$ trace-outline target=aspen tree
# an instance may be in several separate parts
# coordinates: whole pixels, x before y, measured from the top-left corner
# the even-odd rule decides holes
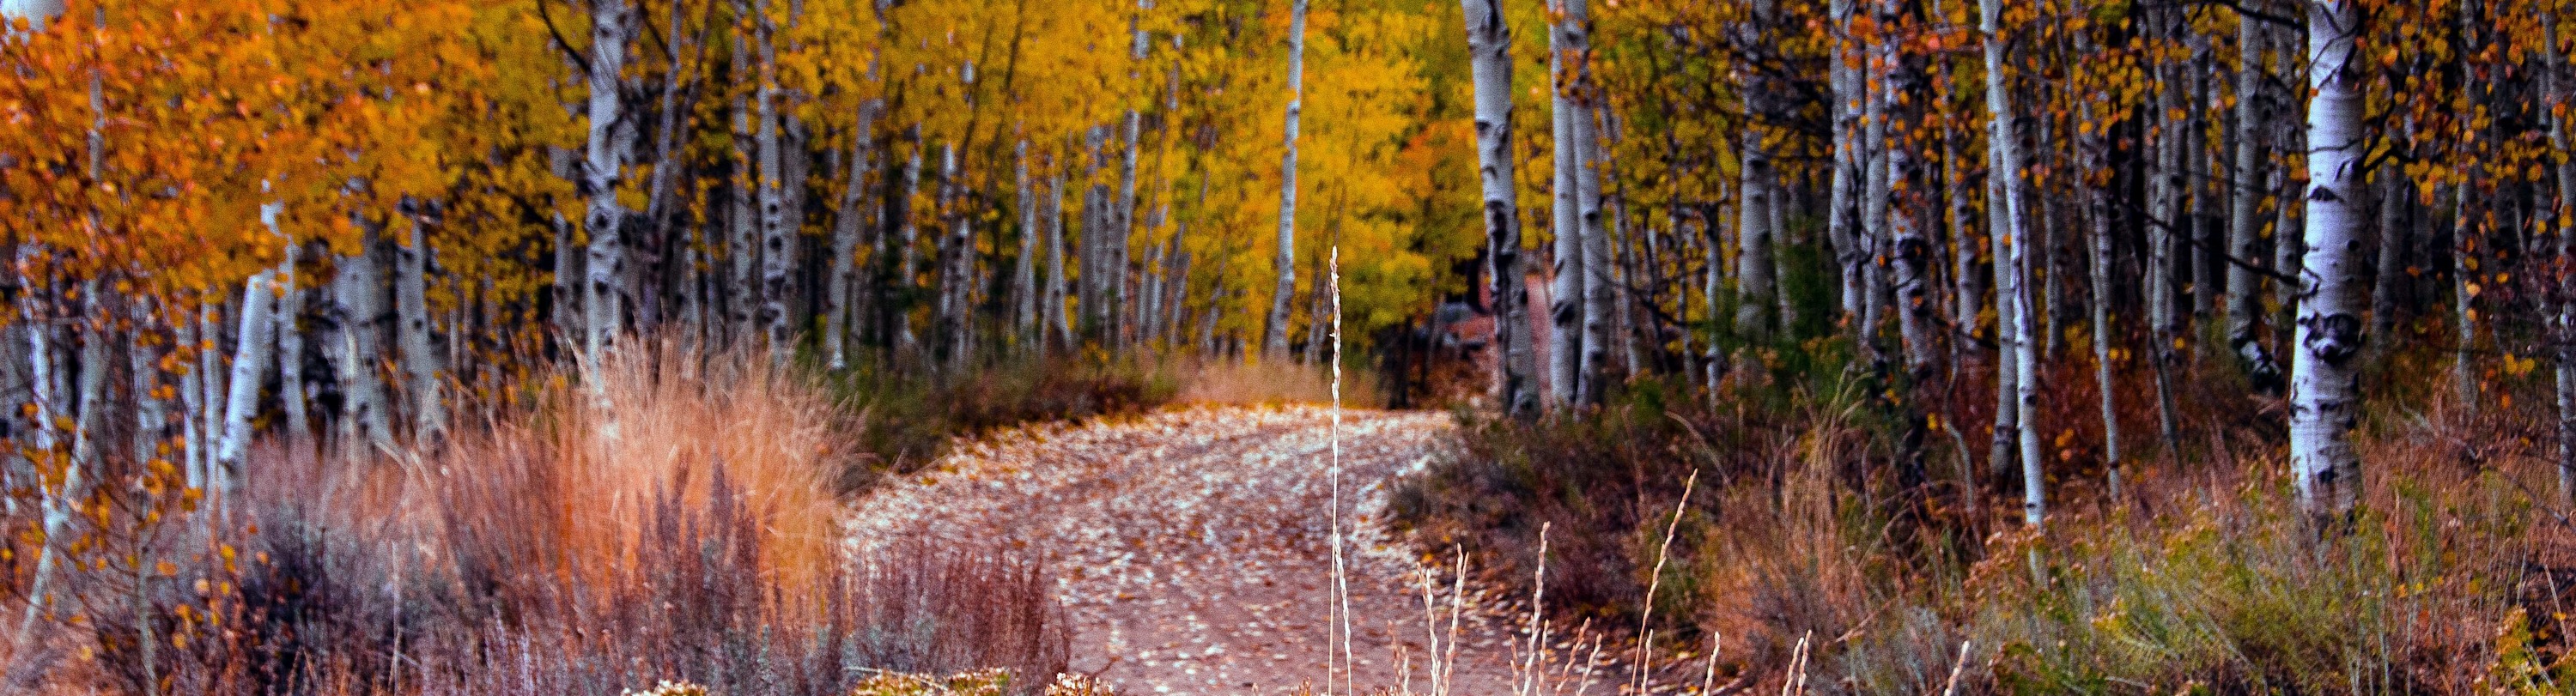
[[[1904,365],[1909,377],[1919,384],[1934,375],[1937,353],[1935,317],[1936,300],[1932,297],[1933,245],[1915,203],[1920,197],[1918,158],[1907,136],[1923,111],[1914,103],[1899,104],[1891,101],[1884,109],[1891,133],[1884,145],[1887,151],[1882,155],[1887,169],[1887,190],[1877,193],[1889,243],[1890,286],[1904,351]],[[1885,50],[1887,73],[1883,84],[1889,94],[1913,99],[1915,68],[1905,59],[1902,45],[1891,36]],[[1881,13],[1891,27],[1904,11],[1897,0],[1881,0]]]
[[[1900,51],[1894,31],[1897,18],[1888,0],[1879,0],[1873,11],[1873,21],[1858,53],[1864,57],[1865,67],[1855,77],[1867,91],[1862,108],[1858,161],[1862,164],[1860,233],[1856,244],[1859,251],[1861,300],[1857,335],[1871,363],[1873,373],[1883,374],[1888,361],[1881,331],[1890,290],[1884,258],[1893,237],[1889,228],[1892,200],[1890,124],[1891,85]]]
[[[1042,310],[1038,356],[1044,357],[1050,344],[1063,346],[1070,350],[1073,345],[1074,337],[1066,306],[1067,298],[1066,267],[1064,249],[1063,190],[1066,184],[1059,164],[1050,161],[1046,203],[1043,216],[1046,240],[1046,277]]]
[[[2350,437],[2360,414],[2359,365],[2353,361],[2365,341],[2352,296],[2358,281],[2360,162],[2366,142],[2362,126],[2361,70],[2354,47],[2363,19],[2357,0],[2308,0],[2309,84],[2306,211],[2295,359],[2292,381],[2291,461],[2300,502],[2310,516],[2321,520],[2341,518],[2354,508],[2360,483],[2360,462]]]
[[[1023,350],[1030,349],[1030,342],[1037,341],[1038,314],[1039,304],[1036,265],[1040,228],[1038,224],[1039,217],[1029,171],[1029,140],[1024,137],[1018,139],[1014,152],[1016,195],[1014,208],[1019,214],[1019,250],[1014,262],[1014,276],[1011,294],[1014,304],[1012,319],[1013,335]]]
[[[1600,152],[1600,124],[1592,106],[1600,98],[1590,70],[1590,21],[1586,0],[1555,0],[1559,5],[1555,30],[1563,43],[1557,48],[1571,63],[1570,83],[1563,88],[1570,93],[1571,143],[1558,143],[1558,148],[1571,148],[1575,189],[1575,209],[1580,248],[1581,326],[1582,333],[1577,374],[1576,398],[1583,404],[1600,404],[1604,399],[1613,302],[1610,249],[1604,217],[1602,175],[1606,163]]]
[[[1738,80],[1748,113],[1754,116],[1743,126],[1738,194],[1740,200],[1739,251],[1737,258],[1738,304],[1734,320],[1736,333],[1750,338],[1768,331],[1776,318],[1776,286],[1774,248],[1777,231],[1771,226],[1773,173],[1765,132],[1753,122],[1768,113],[1768,83],[1753,70],[1741,70]],[[1759,45],[1775,11],[1773,0],[1752,0],[1745,20],[1737,26],[1745,45]]]
[[[1829,18],[1834,29],[1829,69],[1834,96],[1832,150],[1833,166],[1829,193],[1828,236],[1834,248],[1839,273],[1838,298],[1845,322],[1851,324],[1857,336],[1866,330],[1859,326],[1863,313],[1863,267],[1869,262],[1865,245],[1861,242],[1859,189],[1863,186],[1865,153],[1860,149],[1868,80],[1858,66],[1865,64],[1864,45],[1852,32],[1856,0],[1829,0]]]
[[[2557,206],[2555,251],[2562,266],[2576,260],[2576,148],[2571,148],[2567,111],[2569,105],[2568,64],[2560,42],[2556,12],[2553,8],[2540,11],[2543,64],[2539,73],[2543,102],[2541,110],[2548,115],[2548,135],[2551,148],[2557,152],[2555,165]],[[2576,506],[2576,297],[2568,294],[2566,270],[2561,270],[2554,279],[2559,289],[2550,301],[2556,304],[2551,336],[2555,371],[2554,388],[2557,412],[2559,504]]]
[[[1297,145],[1303,98],[1308,0],[1291,0],[1290,43],[1287,89],[1289,96],[1284,116],[1283,161],[1281,172],[1281,199],[1274,267],[1275,277],[1270,309],[1264,325],[1264,358],[1273,361],[1285,359],[1289,348],[1288,337],[1291,301],[1295,285],[1295,246],[1297,187]]]
[[[755,85],[753,89],[754,147],[758,156],[756,180],[761,273],[758,317],[774,368],[784,368],[793,354],[794,338],[791,332],[793,319],[789,310],[790,281],[795,255],[789,243],[796,230],[789,218],[788,179],[781,131],[779,73],[775,24],[768,0],[737,4],[749,11],[756,54]],[[801,190],[801,177],[796,183]]]
[[[2089,321],[2103,434],[2103,457],[2108,491],[2115,501],[2121,496],[2123,458],[2121,432],[2118,416],[2118,395],[2114,375],[2114,329],[2111,312],[2115,256],[2113,247],[2112,152],[2106,128],[2097,121],[2099,98],[2091,94],[2078,94],[2076,108],[2078,123],[2077,143],[2081,175],[2077,178],[2081,191],[2089,250],[2089,282],[2092,292]],[[2094,55],[2095,47],[2090,30],[2076,30],[2074,43],[2079,54]]]
[[[2264,194],[2262,171],[2267,155],[2264,146],[2261,100],[2265,32],[2257,18],[2240,10],[2234,114],[2238,129],[2230,175],[2234,188],[2228,225],[2226,301],[2226,327],[2230,347],[2244,369],[2258,385],[2279,380],[2278,369],[2260,337],[2261,282],[2251,260],[2257,256],[2260,240],[2260,204]]]
[[[1109,233],[1105,239],[1111,250],[1110,266],[1113,276],[1109,286],[1110,322],[1108,333],[1113,343],[1124,343],[1123,335],[1134,323],[1125,319],[1136,294],[1129,292],[1129,250],[1136,227],[1136,212],[1139,203],[1138,178],[1142,131],[1142,112],[1131,97],[1125,113],[1117,199],[1112,207]],[[1127,80],[1132,85],[1141,83],[1139,68],[1146,62],[1150,48],[1147,32],[1141,24],[1151,0],[1138,0],[1129,19],[1131,46]],[[1296,69],[1302,79],[1302,39],[1300,37]],[[1291,86],[1292,96],[1303,85]]]
[[[632,124],[626,121],[622,94],[626,44],[633,39],[629,0],[598,0],[592,4],[591,42],[587,72],[589,125],[582,168],[584,189],[588,200],[583,227],[587,237],[585,308],[585,359],[597,364],[612,337],[622,326],[625,248],[621,227],[625,213],[616,196],[632,135]]]
[[[1551,114],[1551,227],[1553,259],[1551,263],[1548,404],[1551,409],[1568,407],[1578,402],[1582,345],[1584,248],[1579,220],[1577,170],[1582,166],[1575,129],[1581,113],[1573,98],[1573,71],[1568,58],[1575,49],[1567,44],[1555,0],[1547,0],[1551,17],[1549,35]]]
[[[280,387],[279,398],[284,411],[287,442],[290,448],[300,448],[310,443],[312,436],[303,368],[306,351],[305,333],[299,323],[306,304],[306,292],[297,282],[297,272],[303,249],[301,242],[287,240],[279,267],[281,294],[278,310],[274,313]],[[159,418],[152,418],[148,422],[158,423]]]
[[[242,480],[242,466],[252,437],[251,426],[258,407],[258,397],[269,367],[275,363],[274,322],[270,313],[276,298],[275,269],[266,269],[253,276],[244,284],[237,336],[238,346],[233,352],[229,392],[225,398],[223,426],[209,478],[220,493],[229,496],[237,493]]]
[[[2032,245],[2025,232],[2030,228],[2024,216],[2022,164],[2019,141],[2012,124],[2015,115],[2005,71],[2005,48],[2001,28],[2001,0],[1980,0],[1980,29],[1985,67],[1990,146],[2002,197],[2000,231],[2008,268],[1998,268],[1998,306],[2010,306],[2010,326],[2002,331],[2009,337],[2002,342],[2017,379],[2014,386],[2024,490],[2024,523],[2037,528],[2045,517],[2044,455],[2041,444],[2041,429],[2037,423],[2039,379],[2032,303],[2030,299]]]
[[[384,313],[381,298],[381,278],[376,261],[377,225],[372,221],[360,220],[364,235],[356,253],[336,259],[333,293],[338,323],[337,379],[347,393],[340,415],[344,456],[354,459],[392,447],[388,396],[377,368],[382,359],[380,325]],[[212,363],[207,363],[208,391],[216,392]],[[218,410],[216,397],[207,399],[208,408]],[[221,431],[211,425],[205,431],[211,436]],[[209,330],[206,341],[216,338]]]
[[[426,232],[430,216],[426,211],[406,210],[406,237],[396,248],[394,275],[396,327],[399,354],[406,381],[404,388],[412,398],[413,436],[423,442],[434,442],[442,438],[446,425],[442,369],[434,349],[430,313],[426,293],[426,284],[431,252]],[[420,202],[405,199],[404,208],[416,208]],[[273,303],[275,299],[264,299],[262,303]]]

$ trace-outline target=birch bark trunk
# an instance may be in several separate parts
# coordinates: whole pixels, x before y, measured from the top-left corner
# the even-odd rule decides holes
[[[1043,359],[1050,344],[1062,346],[1070,351],[1074,338],[1066,306],[1067,295],[1064,244],[1063,195],[1065,182],[1061,171],[1051,166],[1049,175],[1046,208],[1044,216],[1047,268],[1040,329],[1039,354]]]
[[[2556,373],[2554,383],[2557,411],[2559,501],[2562,506],[2576,503],[2576,297],[2568,293],[2567,263],[2576,262],[2576,148],[2572,148],[2566,116],[2568,65],[2561,44],[2555,13],[2541,12],[2544,67],[2540,72],[2544,103],[2541,110],[2549,115],[2549,140],[2561,159],[2555,164],[2557,207],[2556,252],[2562,269],[2552,283],[2557,292],[2546,296],[2554,304],[2553,345]]]
[[[405,201],[409,220],[407,238],[396,248],[395,287],[398,350],[407,379],[407,390],[412,398],[414,439],[423,442],[436,442],[443,437],[447,422],[443,399],[443,370],[433,343],[431,320],[426,298],[426,282],[430,261],[426,230],[431,220],[425,211],[416,210],[414,202]]]
[[[2334,520],[2352,512],[2360,483],[2360,460],[2349,438],[2360,414],[2359,366],[2352,361],[2365,341],[2352,292],[2357,286],[2359,163],[2365,143],[2362,122],[2361,66],[2355,65],[2354,43],[2363,19],[2356,0],[2309,0],[2308,9],[2309,101],[2305,245],[2292,392],[2291,460],[2300,502],[2311,517]]]
[[[1552,24],[1549,31],[1552,136],[1551,231],[1552,241],[1551,280],[1548,296],[1550,308],[1548,407],[1561,409],[1577,402],[1581,378],[1579,354],[1582,349],[1582,295],[1583,243],[1578,218],[1579,186],[1575,179],[1580,164],[1575,127],[1580,112],[1570,95],[1572,75],[1567,56],[1570,51],[1561,30]]]
[[[1757,122],[1768,114],[1770,103],[1767,81],[1756,70],[1746,70],[1738,81],[1749,117],[1741,135],[1739,251],[1737,255],[1738,303],[1734,320],[1736,332],[1746,338],[1765,337],[1775,324],[1776,286],[1774,248],[1777,231],[1772,226],[1772,189],[1774,178],[1766,135]],[[1751,1],[1747,18],[1736,27],[1741,45],[1761,46],[1773,17],[1775,3],[1771,0]]]
[[[1980,0],[1980,31],[1983,40],[1990,144],[1997,167],[1993,174],[2002,179],[2004,236],[2009,253],[2008,281],[1999,276],[1999,304],[2011,305],[2012,324],[2006,344],[2016,375],[2017,427],[2023,473],[2025,524],[2037,529],[2045,518],[2046,502],[2041,430],[2036,424],[2039,382],[2030,291],[2031,243],[2023,234],[2029,227],[2024,217],[2020,146],[2012,124],[2015,115],[2005,71],[2005,46],[2000,31],[2001,0]]]
[[[1829,14],[1834,27],[1833,59],[1829,68],[1835,98],[1833,138],[1833,170],[1829,186],[1828,237],[1834,248],[1840,278],[1838,298],[1845,322],[1856,326],[1862,315],[1862,269],[1869,259],[1859,239],[1857,188],[1861,186],[1863,153],[1858,150],[1866,97],[1865,77],[1853,67],[1861,47],[1852,30],[1855,0],[1829,0]]]
[[[761,299],[758,322],[762,325],[773,368],[785,368],[794,351],[793,321],[788,304],[792,296],[790,282],[795,254],[789,243],[795,233],[788,212],[787,174],[781,142],[775,22],[769,17],[770,3],[764,0],[752,4],[756,17],[757,79],[753,109],[758,166],[757,190],[758,194],[761,265]]]
[[[362,242],[358,253],[336,259],[333,293],[342,345],[338,347],[338,379],[346,395],[341,416],[344,454],[353,461],[372,451],[386,451],[393,445],[387,411],[388,398],[377,369],[382,359],[379,325],[384,314],[380,298],[381,276],[377,268],[375,254],[379,233],[374,222],[361,220]],[[209,362],[208,381],[215,381]],[[208,399],[209,408],[216,408],[214,399]],[[209,436],[219,431],[207,428]],[[213,340],[211,328],[206,339]]]
[[[2090,341],[2094,352],[2096,381],[2104,436],[2104,462],[2107,492],[2114,501],[2121,495],[2123,457],[2117,407],[2118,397],[2113,366],[2116,329],[2112,323],[2111,306],[2114,300],[2113,193],[2112,150],[2103,128],[2080,128],[2077,143],[2081,160],[2081,184],[2089,250],[2090,318]],[[2097,123],[2097,102],[2088,95],[2078,101],[2077,118],[2084,123]],[[2089,32],[2075,32],[2078,53],[2090,54],[2095,47]]]
[[[1016,144],[1014,158],[1016,193],[1014,209],[1019,213],[1019,250],[1014,262],[1012,329],[1021,350],[1029,350],[1033,342],[1038,341],[1038,290],[1036,264],[1039,238],[1042,234],[1038,225],[1039,217],[1029,169],[1029,141],[1023,137]]]
[[[1935,374],[1938,351],[1934,314],[1932,242],[1919,214],[1918,160],[1912,147],[1892,138],[1884,142],[1887,189],[1878,193],[1890,242],[1891,290],[1903,343],[1905,368],[1916,384],[1924,382]],[[1891,41],[1885,49],[1887,77],[1884,84],[1891,95],[1909,94],[1915,89],[1915,67],[1905,60],[1902,48]],[[1900,135],[1914,130],[1923,110],[1914,105],[1891,102],[1884,110],[1892,128]],[[1881,0],[1881,15],[1888,19],[1886,26],[1894,27],[1904,11],[1898,0]],[[1901,186],[1905,201],[1896,201]],[[1999,82],[1997,77],[1989,77],[1990,85]],[[2009,151],[2009,143],[1997,147]]]
[[[1114,205],[1110,231],[1105,240],[1110,246],[1115,276],[1108,287],[1111,309],[1107,334],[1114,345],[1122,345],[1139,337],[1129,335],[1136,327],[1127,315],[1134,309],[1133,302],[1140,299],[1129,287],[1130,247],[1136,228],[1136,212],[1139,206],[1138,179],[1142,131],[1142,111],[1131,103],[1124,116],[1121,158],[1117,200]],[[1131,60],[1128,78],[1131,83],[1141,82],[1140,68],[1148,58],[1149,40],[1141,25],[1141,15],[1150,5],[1150,0],[1138,0],[1135,14],[1130,16]],[[1296,79],[1302,79],[1302,23],[1297,30],[1298,36]],[[1301,84],[1291,84],[1292,96],[1299,96]]]
[[[1589,20],[1586,0],[1559,0],[1563,9],[1559,32],[1566,34],[1566,50],[1574,56],[1574,125],[1576,156],[1577,212],[1581,231],[1583,328],[1577,397],[1585,404],[1601,404],[1606,399],[1615,297],[1612,251],[1607,229],[1604,190],[1601,180],[1608,162],[1600,141],[1601,129],[1594,107],[1599,97],[1590,72]]]
[[[1295,286],[1295,248],[1298,142],[1302,109],[1305,39],[1308,10],[1308,0],[1291,0],[1291,13],[1289,70],[1287,84],[1289,96],[1284,119],[1284,150],[1281,179],[1281,199],[1274,267],[1275,279],[1270,310],[1265,320],[1264,339],[1264,358],[1271,361],[1284,360],[1288,354],[1290,309]]]
[[[1867,91],[1863,107],[1860,159],[1863,170],[1861,232],[1858,242],[1863,294],[1857,334],[1876,374],[1882,374],[1889,361],[1881,333],[1889,287],[1882,256],[1892,238],[1889,228],[1891,177],[1889,157],[1889,114],[1891,70],[1898,56],[1891,17],[1879,17],[1866,44],[1867,66],[1859,77]]]
[[[2235,187],[2230,213],[2228,253],[2234,258],[2227,264],[2226,323],[2231,350],[2240,359],[2240,367],[2259,385],[2278,382],[2278,369],[2260,337],[2262,281],[2251,265],[2260,244],[2260,203],[2263,196],[2262,171],[2266,158],[2260,102],[2265,34],[2258,19],[2239,13],[2239,65],[2237,74],[2235,114],[2237,133],[2231,177]]]
[[[632,36],[629,0],[598,0],[593,3],[592,42],[587,69],[589,91],[587,116],[589,120],[585,153],[583,191],[588,200],[584,223],[587,239],[584,358],[596,364],[620,327],[625,258],[621,227],[625,213],[616,196],[632,135],[623,110],[623,78],[626,44]]]
[[[759,211],[757,205],[760,174],[756,135],[751,96],[737,89],[731,105],[732,176],[728,188],[726,257],[730,267],[725,293],[729,342],[738,347],[748,347],[757,332],[757,308],[760,304],[759,265]],[[737,35],[732,42],[731,78],[736,84],[758,81],[750,40]]]
[[[966,193],[955,144],[943,145],[941,172],[940,210],[944,211],[943,238],[939,244],[942,264],[937,310],[939,337],[947,351],[947,366],[952,373],[961,373],[971,362],[971,293],[974,286],[975,250],[973,234],[966,208]]]
[[[2008,201],[2005,171],[1998,158],[1999,150],[1989,146],[1986,159],[1987,173],[1985,191],[1988,202],[1987,222],[1990,272],[1994,279],[1996,302],[1996,403],[1989,464],[1991,477],[2001,485],[2012,476],[2019,461],[2020,413],[2019,403],[2020,375],[2010,329],[2016,324],[2014,314],[2019,306],[2008,300],[2019,293],[2019,278],[2012,272],[2010,218],[1998,201]],[[1990,142],[1994,131],[1991,122],[1987,129]]]
[[[284,257],[279,267],[282,292],[278,309],[275,313],[280,389],[279,397],[284,411],[287,442],[290,448],[299,448],[310,444],[312,435],[303,368],[306,343],[299,321],[305,306],[305,291],[298,285],[297,272],[303,248],[300,243],[289,241],[284,248]]]
[[[227,500],[237,494],[242,482],[242,464],[252,437],[252,421],[257,415],[260,391],[269,367],[274,361],[274,322],[270,313],[276,298],[275,269],[266,269],[251,277],[244,285],[236,347],[233,353],[228,393],[225,402],[222,436],[218,443],[210,478],[218,495]]]

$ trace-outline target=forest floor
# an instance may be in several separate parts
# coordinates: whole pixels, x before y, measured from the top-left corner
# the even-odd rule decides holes
[[[1045,550],[1073,629],[1072,671],[1096,674],[1124,694],[1272,694],[1324,687],[1331,620],[1331,410],[1317,407],[1196,407],[1136,417],[1023,428],[963,444],[933,468],[881,487],[856,502],[850,531],[862,551],[916,534],[941,543],[1026,545]],[[1526,634],[1526,615],[1472,588],[1460,593],[1456,640],[1449,638],[1453,586],[1445,552],[1434,562],[1381,526],[1387,481],[1424,466],[1455,440],[1452,419],[1444,413],[1345,411],[1341,431],[1341,498],[1351,541],[1345,555],[1356,685],[1363,691],[1407,685],[1428,694],[1434,620],[1442,652],[1456,646],[1450,689],[1459,694],[1511,694]],[[1571,660],[1550,660],[1547,692],[1578,693],[1586,670]],[[1573,632],[1556,629],[1550,654],[1577,654]],[[1611,682],[1626,671],[1601,654],[1594,682]],[[1438,583],[1434,610],[1426,612],[1425,579]]]

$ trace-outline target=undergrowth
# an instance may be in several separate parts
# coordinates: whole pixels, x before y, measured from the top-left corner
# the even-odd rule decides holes
[[[204,502],[195,513],[126,520],[111,497],[90,520],[48,620],[26,642],[8,645],[9,691],[210,694],[612,696],[670,680],[721,694],[840,696],[889,672],[950,674],[990,668],[1020,677],[999,692],[1034,693],[1065,667],[1071,641],[1041,549],[900,539],[884,552],[855,557],[840,530],[842,507],[832,480],[861,449],[857,417],[811,377],[767,368],[765,356],[740,351],[704,356],[662,347],[632,348],[580,375],[558,374],[528,405],[485,413],[443,444],[352,462],[274,443],[252,458],[243,494]]]
[[[1045,360],[1011,360],[962,375],[947,375],[874,363],[824,377],[827,388],[859,421],[855,455],[840,473],[838,482],[844,492],[864,488],[882,474],[912,472],[941,456],[951,439],[1027,423],[1078,420],[1097,416],[1146,412],[1172,401],[1182,388],[1174,371],[1142,362],[1062,358]]]
[[[2297,511],[2287,473],[2278,404],[2216,374],[2177,382],[2181,448],[2161,441],[2148,374],[2123,368],[2124,483],[2116,500],[2104,484],[2102,423],[2086,345],[2076,342],[2042,405],[2052,511],[2043,533],[2019,524],[2018,471],[1991,471],[1979,399],[1992,400],[1991,387],[1952,390],[1952,401],[1892,402],[1887,394],[1944,393],[1944,389],[1886,390],[1849,351],[1825,341],[1794,349],[1741,349],[1717,398],[1678,382],[1632,382],[1605,407],[1523,423],[1461,412],[1464,447],[1394,493],[1396,519],[1427,547],[1459,546],[1482,566],[1485,580],[1527,596],[1544,527],[1548,610],[1634,626],[1650,600],[1657,630],[1675,653],[1723,637],[1722,682],[1832,694],[2002,693],[2421,694],[2565,693],[2576,687],[2564,620],[2576,595],[2576,538],[2558,501],[2543,383],[2495,380],[2481,409],[2446,403],[2441,390],[2407,386],[2378,404],[2359,436],[2368,481],[2361,514],[2323,530]],[[1696,477],[1660,578],[1651,578],[1675,507]]]

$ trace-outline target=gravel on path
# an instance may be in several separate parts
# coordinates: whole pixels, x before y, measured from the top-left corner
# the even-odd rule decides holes
[[[1174,410],[1128,419],[1031,427],[968,442],[929,469],[880,488],[855,503],[851,542],[863,553],[908,536],[958,544],[1023,544],[1046,551],[1073,629],[1073,671],[1096,674],[1125,694],[1283,694],[1326,682],[1331,566],[1331,410],[1323,407],[1209,407]],[[1455,646],[1450,694],[1514,694],[1514,662],[1526,646],[1525,628],[1480,593],[1464,592],[1454,603],[1442,562],[1420,556],[1382,526],[1388,482],[1426,465],[1454,440],[1452,419],[1442,413],[1344,411],[1340,462],[1355,683],[1363,693],[1393,686],[1429,694],[1434,622],[1443,653]],[[1547,692],[1573,694],[1581,687],[1584,666],[1557,659]],[[1556,653],[1578,653],[1570,635],[1550,639]],[[1454,642],[1448,633],[1453,604],[1463,607]],[[1597,682],[1615,682],[1617,672],[1604,659]],[[1425,580],[1441,588],[1426,612]],[[1592,693],[1614,693],[1617,686],[1595,683]]]

